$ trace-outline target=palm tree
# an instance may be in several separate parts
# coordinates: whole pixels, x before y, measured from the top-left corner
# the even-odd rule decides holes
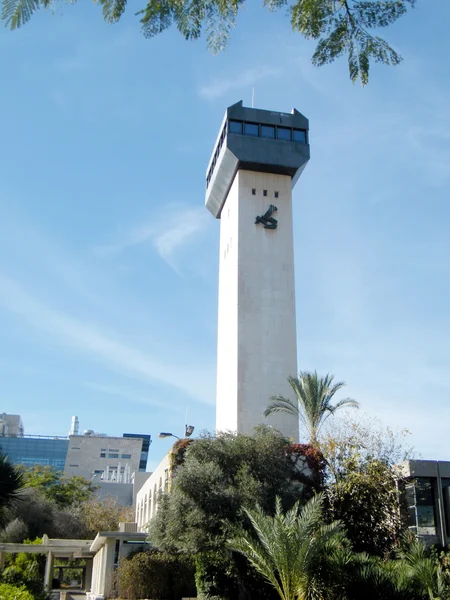
[[[274,517],[266,515],[258,505],[255,510],[243,509],[251,523],[252,531],[240,530],[228,544],[232,549],[244,555],[250,563],[275,589],[282,600],[311,600],[322,598],[321,590],[322,584],[319,574],[324,555],[341,542],[341,525],[337,522],[324,526],[322,518],[322,507],[323,499],[321,495],[317,495],[300,509],[298,501],[292,509],[283,514],[281,500],[277,497]]]
[[[20,491],[23,486],[23,476],[20,470],[16,468],[13,464],[9,462],[8,458],[4,453],[0,453],[0,512],[4,509],[18,500]]]
[[[319,376],[315,370],[314,372],[300,372],[300,378],[289,377],[288,381],[296,396],[296,402],[282,396],[275,396],[271,397],[269,405],[264,413],[266,417],[277,412],[286,412],[300,418],[307,430],[311,444],[316,445],[318,433],[325,420],[339,409],[351,407],[358,408],[360,403],[350,398],[342,399],[335,404],[331,402],[336,393],[345,386],[344,382],[333,383],[334,375]]]

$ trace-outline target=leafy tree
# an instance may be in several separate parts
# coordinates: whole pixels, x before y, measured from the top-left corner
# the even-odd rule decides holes
[[[18,587],[10,584],[4,583],[0,583],[0,596],[1,600],[35,600],[34,596],[28,591],[25,586]]]
[[[19,470],[10,462],[5,454],[0,453],[0,523],[4,517],[4,509],[18,500],[21,488],[23,487],[23,478]]]
[[[330,552],[334,546],[340,542],[340,525],[336,522],[325,526],[322,517],[322,496],[313,497],[301,510],[298,502],[284,514],[280,498],[276,499],[275,516],[267,515],[258,505],[255,510],[243,509],[250,521],[253,530],[248,532],[243,530],[228,542],[231,547],[245,556],[253,567],[274,587],[282,600],[322,599],[323,581],[320,576],[320,572],[324,554]]]
[[[300,372],[300,378],[291,377],[287,378],[296,396],[296,401],[280,396],[273,396],[264,414],[265,417],[278,412],[285,412],[297,416],[301,420],[307,431],[311,444],[318,446],[318,434],[326,419],[340,409],[351,407],[358,408],[360,403],[347,397],[332,405],[333,396],[345,386],[344,382],[333,383],[334,376],[328,374],[324,377],[319,376],[315,370],[313,373],[305,372]]]
[[[199,598],[270,598],[271,590],[267,584],[254,576],[249,570],[248,563],[239,556],[226,549],[226,542],[233,526],[248,524],[248,519],[241,507],[252,509],[257,501],[269,514],[274,510],[276,496],[279,496],[284,507],[289,508],[300,498],[306,500],[316,488],[318,479],[313,471],[322,467],[321,455],[317,450],[307,457],[309,446],[293,445],[276,430],[260,426],[252,437],[240,434],[222,433],[215,438],[206,435],[183,448],[184,460],[181,464],[175,459],[177,466],[171,485],[170,493],[161,495],[156,515],[149,523],[149,540],[163,551],[181,551],[196,554],[196,580]]]
[[[162,494],[157,514],[150,522],[150,538],[158,547],[193,552],[204,552],[222,548],[228,536],[228,523],[244,522],[241,507],[250,508],[257,502],[268,512],[273,510],[276,495],[280,496],[283,505],[290,508],[299,497],[308,497],[316,484],[306,460],[297,462],[297,456],[302,450],[294,446],[278,432],[266,427],[259,427],[253,437],[241,434],[221,433],[215,438],[208,436],[198,439],[187,448],[184,463],[175,471],[170,494]]]
[[[78,514],[81,521],[83,536],[87,539],[93,538],[99,531],[117,531],[119,527],[119,522],[128,522],[134,520],[134,512],[132,507],[120,505],[115,498],[106,498],[102,500],[92,499],[81,504],[79,508]]]
[[[383,556],[398,547],[404,525],[401,516],[401,497],[398,490],[399,473],[396,465],[412,455],[412,449],[404,445],[408,431],[395,431],[372,419],[364,418],[357,421],[347,415],[342,418],[336,419],[320,437],[320,446],[326,461],[326,498],[328,518],[341,520],[346,528],[348,537],[357,551],[365,551],[373,555]]]
[[[43,582],[45,567],[45,556],[41,554],[27,553],[22,552],[15,554],[6,554],[6,566],[1,575],[1,581],[21,589],[26,589],[32,596],[36,600],[48,600],[47,595],[44,590]],[[26,544],[42,544],[42,539],[37,537],[34,541],[24,540]],[[0,598],[4,599],[0,591]]]
[[[393,429],[384,425],[381,421],[375,419],[371,416],[362,414],[355,418],[349,414],[344,413],[343,416],[327,422],[326,426],[320,436],[319,443],[327,464],[327,478],[330,483],[346,477],[350,470],[355,470],[372,461],[379,461],[392,468],[404,461],[414,457],[414,448],[407,444],[407,439],[411,432],[405,429]]]
[[[382,556],[390,552],[397,547],[404,526],[400,511],[400,499],[395,472],[382,462],[378,461],[372,461],[365,464],[356,470],[349,470],[347,476],[330,485],[326,490],[327,518],[332,521],[337,519],[344,523],[348,537],[356,551],[364,551],[374,555]]]
[[[49,466],[35,465],[32,468],[23,468],[23,475],[24,487],[38,489],[48,500],[53,501],[58,507],[65,508],[83,502],[91,498],[96,488],[90,481],[80,476],[67,476]]]
[[[308,39],[317,40],[317,45],[311,61],[319,67],[347,54],[350,78],[355,81],[359,78],[363,86],[368,80],[370,62],[397,65],[402,57],[383,39],[370,31],[388,27],[406,13],[408,8],[415,5],[416,0],[294,0],[293,4],[285,0],[265,0],[264,5],[270,12],[287,7],[292,29]],[[150,38],[175,25],[186,40],[198,39],[206,29],[208,47],[215,52],[222,50],[226,45],[239,10],[244,4],[244,0],[189,0],[182,2],[175,0],[147,0],[147,4],[138,12],[144,35]],[[55,0],[2,0],[2,20],[13,29],[18,28],[29,20],[36,9],[53,7]],[[120,19],[127,6],[127,0],[95,0],[102,6],[105,22],[114,23]]]

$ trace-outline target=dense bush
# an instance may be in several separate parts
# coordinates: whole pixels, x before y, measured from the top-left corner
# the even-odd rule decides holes
[[[194,575],[195,571],[194,563],[191,557],[185,554],[170,554],[151,549],[144,552],[138,552],[124,559],[120,563],[116,573],[119,596],[131,600],[142,598],[151,598],[155,600],[178,600],[182,597],[196,597],[196,592]]]
[[[20,588],[24,588],[29,591],[32,596],[35,600],[44,600],[48,597],[44,591],[43,584],[46,558],[43,554],[25,553],[21,552],[16,554],[6,554],[6,560],[5,567],[0,576],[0,582],[6,584]],[[26,543],[37,544],[42,544],[42,539],[38,538],[32,542],[25,540]]]
[[[0,583],[0,600],[34,600],[34,596],[23,586],[19,587],[5,583]]]
[[[162,495],[156,517],[151,520],[149,534],[151,542],[162,550],[170,552],[184,552],[198,555],[196,576],[198,595],[202,598],[268,598],[263,580],[249,569],[246,560],[223,552],[232,529],[237,525],[249,526],[242,508],[252,508],[257,501],[268,512],[273,511],[276,496],[280,496],[284,507],[291,507],[297,499],[307,500],[323,480],[324,461],[320,452],[309,445],[293,444],[281,434],[273,429],[260,426],[253,436],[229,433],[221,433],[215,437],[205,436],[188,444],[175,444],[176,470],[171,483],[170,493]]]
[[[200,553],[196,555],[195,560],[196,569],[195,574],[195,579],[197,591],[197,597],[202,600],[277,600],[278,596],[273,588],[265,581],[263,577],[252,568],[244,557],[228,550],[217,552]]]

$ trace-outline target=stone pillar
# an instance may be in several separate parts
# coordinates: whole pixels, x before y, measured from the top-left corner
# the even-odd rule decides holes
[[[93,565],[93,559],[89,558],[86,558],[86,565],[84,573],[84,584],[83,586],[85,591],[88,592],[92,591],[91,588],[92,583]]]
[[[45,591],[50,592],[52,588],[53,564],[54,566],[54,556],[52,552],[48,552],[46,561],[45,570],[44,583],[44,587]]]
[[[114,538],[107,538],[105,545],[104,570],[103,577],[103,588],[102,593],[104,598],[111,597],[112,588],[113,584],[114,566],[114,562],[116,541]]]

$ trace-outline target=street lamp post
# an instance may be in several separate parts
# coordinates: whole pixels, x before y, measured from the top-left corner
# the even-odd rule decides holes
[[[173,437],[179,440],[182,439],[170,432],[161,432],[157,434],[159,438],[162,438]],[[189,438],[192,434],[194,431],[195,427],[191,425],[185,425],[185,438]]]

